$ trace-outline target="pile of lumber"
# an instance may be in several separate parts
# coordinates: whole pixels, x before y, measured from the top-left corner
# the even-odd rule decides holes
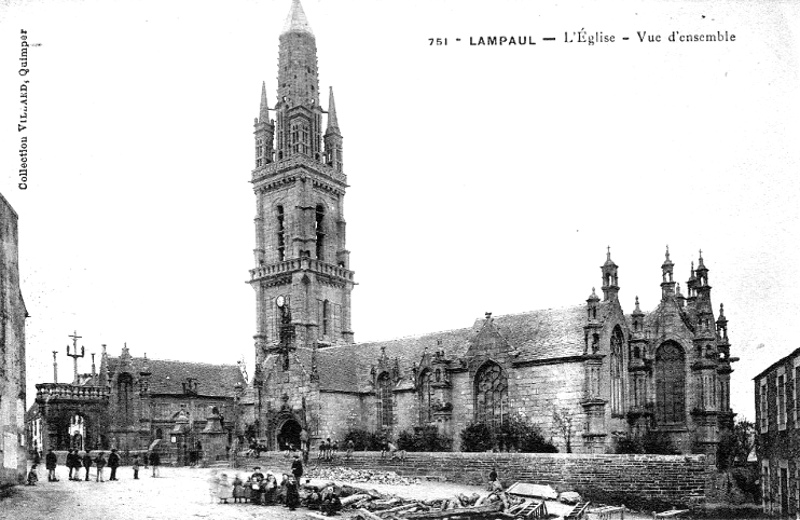
[[[314,468],[309,471],[306,476],[312,478],[316,478],[325,480],[346,481],[358,483],[388,484],[391,485],[406,485],[419,484],[420,480],[416,478],[403,477],[392,471],[380,471],[361,469],[356,469],[336,466],[338,467],[324,467]]]
[[[420,501],[404,500],[397,497],[374,497],[372,493],[360,493],[343,498],[342,505],[357,510],[356,517],[362,520],[434,520],[450,518],[455,519],[512,519],[517,517],[510,513],[514,510],[521,511],[525,506],[525,500],[502,493],[493,493],[487,496],[458,494],[451,498]]]

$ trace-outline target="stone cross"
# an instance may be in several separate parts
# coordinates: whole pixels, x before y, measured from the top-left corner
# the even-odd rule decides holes
[[[69,344],[67,347],[67,355],[73,358],[74,362],[74,384],[78,384],[77,358],[84,358],[84,347],[82,346],[80,354],[77,354],[77,340],[83,337],[77,335],[77,330],[73,334],[68,336],[73,339],[73,351],[74,352],[70,353]]]

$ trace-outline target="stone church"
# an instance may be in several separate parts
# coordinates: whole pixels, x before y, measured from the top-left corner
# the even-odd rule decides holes
[[[73,358],[73,379],[71,383],[38,383],[36,398],[26,416],[26,433],[30,449],[43,452],[49,449],[107,450],[115,447],[122,452],[154,449],[159,451],[165,463],[187,464],[200,459],[218,459],[227,457],[229,447],[235,446],[237,419],[245,392],[245,380],[239,366],[152,359],[132,356],[126,345],[118,357],[110,356],[103,344],[99,369],[92,354],[91,373],[78,373],[78,360],[86,354],[82,346],[78,354],[77,340],[80,336],[74,333],[72,351],[67,348],[67,355]],[[54,351],[54,377],[57,382],[57,359]]]
[[[722,305],[716,318],[712,307],[708,272],[702,256],[691,268],[685,296],[676,283],[668,249],[661,267],[661,303],[647,314],[639,308],[638,299],[627,314],[618,298],[618,268],[608,252],[601,268],[602,297],[593,291],[584,304],[504,316],[487,315],[462,329],[374,343],[354,343],[350,312],[354,273],[350,270],[343,202],[348,185],[343,163],[343,139],[331,89],[326,110],[321,105],[315,37],[299,1],[294,0],[279,42],[277,102],[270,107],[263,84],[259,116],[255,121],[255,164],[251,180],[257,200],[255,263],[249,282],[255,290],[257,326],[255,338],[254,421],[259,434],[273,449],[299,443],[299,432],[305,428],[313,441],[328,437],[340,439],[351,427],[380,432],[389,438],[418,426],[434,426],[458,442],[460,432],[472,421],[497,425],[511,416],[531,420],[563,450],[569,434],[574,452],[610,452],[621,435],[652,430],[666,434],[675,447],[684,452],[715,453],[721,430],[732,427],[729,385],[732,359]],[[556,415],[572,423],[568,432],[555,428]]]

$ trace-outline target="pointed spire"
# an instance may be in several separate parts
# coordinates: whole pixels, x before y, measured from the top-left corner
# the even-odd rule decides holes
[[[592,292],[587,300],[587,302],[596,302],[600,301],[600,299],[596,293],[595,287],[592,287]]]
[[[313,31],[312,31],[299,0],[293,0],[289,14],[286,19],[283,30],[283,33],[295,32],[306,33],[313,35]]]
[[[699,257],[698,266],[698,270],[706,268],[705,267],[703,262],[702,251],[702,250],[699,250]]]
[[[329,91],[328,123],[327,126],[326,134],[334,134],[341,135],[341,133],[338,125],[338,121],[336,113],[335,103],[333,90],[330,86]]]
[[[610,246],[607,246],[607,258],[605,263],[604,266],[612,266],[617,267],[615,263],[613,261],[610,256]]]
[[[262,89],[261,96],[259,117],[259,121],[263,123],[268,123],[269,119],[268,106],[266,92],[266,86],[264,81],[262,81]]]
[[[642,316],[645,314],[641,311],[640,307],[638,295],[635,298],[635,308],[632,314],[636,316]]]

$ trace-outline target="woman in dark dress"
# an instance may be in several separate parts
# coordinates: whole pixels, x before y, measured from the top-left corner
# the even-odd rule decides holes
[[[290,510],[294,510],[299,504],[299,499],[298,482],[293,476],[289,476],[286,482],[286,505]]]

